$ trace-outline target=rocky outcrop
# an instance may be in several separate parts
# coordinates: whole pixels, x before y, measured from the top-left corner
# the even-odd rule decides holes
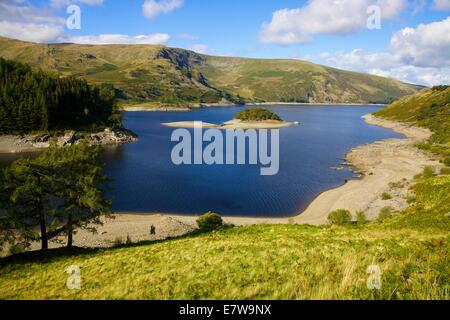
[[[44,149],[49,147],[52,141],[56,140],[56,144],[60,147],[73,145],[85,140],[94,145],[117,145],[135,142],[138,140],[137,136],[132,132],[125,129],[115,130],[105,129],[104,131],[90,134],[79,133],[74,131],[67,131],[60,133],[56,138],[48,134],[33,135],[23,136],[18,139],[16,143],[18,145],[26,146],[38,149]]]

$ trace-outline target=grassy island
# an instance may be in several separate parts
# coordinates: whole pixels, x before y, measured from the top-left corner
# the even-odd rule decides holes
[[[282,119],[276,114],[269,111],[265,109],[258,108],[256,109],[250,109],[243,111],[239,113],[234,116],[234,119],[244,121],[265,121],[269,120],[282,121]]]

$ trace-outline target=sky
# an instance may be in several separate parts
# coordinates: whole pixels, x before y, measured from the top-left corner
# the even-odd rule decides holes
[[[300,59],[343,69],[369,73],[398,79],[405,82],[426,85],[450,84],[450,0],[129,0],[0,0],[0,35],[21,40],[46,43],[70,42],[96,44],[158,44],[189,49],[204,54],[261,58],[281,58]]]

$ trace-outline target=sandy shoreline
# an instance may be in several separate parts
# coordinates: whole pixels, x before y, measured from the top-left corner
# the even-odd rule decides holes
[[[322,193],[312,202],[306,210],[295,217],[287,218],[229,217],[224,217],[224,222],[239,226],[259,224],[285,224],[290,223],[320,225],[327,223],[327,217],[330,212],[336,209],[349,209],[354,215],[359,211],[365,211],[370,220],[377,217],[381,208],[390,206],[399,211],[407,207],[406,199],[414,176],[422,171],[426,165],[440,166],[439,162],[430,160],[427,154],[416,148],[415,144],[428,138],[432,134],[429,130],[387,120],[376,118],[370,114],[364,117],[367,123],[388,128],[405,135],[405,139],[389,139],[358,147],[350,151],[346,157],[347,161],[365,175],[363,179],[350,181],[342,186]],[[195,229],[197,217],[154,213],[144,214],[122,213],[116,213],[116,219],[105,221],[104,226],[98,228],[98,235],[93,235],[85,231],[79,231],[74,238],[76,246],[97,247],[111,246],[116,238],[120,238],[124,240],[129,236],[132,241],[156,240],[179,236]],[[382,200],[380,195],[384,192],[388,192],[394,197],[390,200]],[[156,227],[156,235],[150,235],[150,229],[152,225]],[[401,187],[389,185],[400,181]]]

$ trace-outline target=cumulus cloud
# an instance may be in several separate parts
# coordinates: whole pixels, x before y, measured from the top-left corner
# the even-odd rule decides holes
[[[260,32],[260,39],[265,43],[270,43],[283,45],[296,44],[302,44],[311,41],[314,34],[326,34],[337,35],[348,34],[367,27],[367,20],[370,16],[367,12],[370,5],[377,5],[381,10],[381,18],[386,19],[392,19],[398,16],[404,9],[406,5],[406,0],[315,0],[307,2],[304,7],[293,9],[285,9],[279,10],[273,13],[272,20],[268,23],[264,23]]]
[[[102,5],[104,2],[104,0],[51,0],[50,2],[51,6],[56,7],[68,6],[68,5],[80,3],[82,4],[93,5]]]
[[[419,25],[417,28],[406,28],[395,33],[391,40],[390,50],[386,52],[380,52],[372,53],[361,49],[357,49],[350,52],[324,53],[320,57],[326,64],[340,68],[357,71],[367,72],[373,74],[396,78],[406,82],[428,85],[433,85],[446,83],[450,83],[450,17],[442,21]]]
[[[162,14],[167,14],[181,7],[183,3],[183,0],[145,0],[145,1],[142,6],[142,11],[144,16],[150,19],[154,18],[159,15]]]
[[[212,54],[213,52],[213,51],[208,45],[204,44],[194,44],[187,49],[198,53],[203,54]]]
[[[169,34],[161,33],[157,33],[153,34],[133,36],[117,34],[111,34],[93,35],[73,37],[70,37],[70,42],[81,44],[105,45],[108,44],[163,44],[167,42],[170,38]]]
[[[445,11],[450,10],[450,0],[434,0],[434,8],[438,10],[442,10]]]
[[[23,1],[15,0],[2,0],[0,3],[0,35],[3,36],[28,41],[45,42],[59,40],[64,36],[64,29],[65,19],[55,16],[49,11],[47,9],[37,8]]]
[[[134,36],[117,34],[90,35],[73,37],[65,31],[65,26],[66,22],[65,18],[59,17],[47,9],[33,6],[26,1],[18,0],[0,0],[0,36],[22,40],[43,43],[50,43],[71,42],[83,44],[163,44],[170,40],[170,36],[165,33],[158,33]],[[67,2],[73,3],[76,2],[88,4],[102,4],[104,0],[80,0],[76,1],[70,0],[52,0],[52,4],[56,6],[65,4]]]
[[[25,41],[37,42],[64,41],[65,32],[63,26],[55,26],[42,24],[28,23],[24,23],[1,21],[0,24],[0,35],[6,37],[17,39]]]
[[[444,65],[450,65],[450,17],[442,21],[428,24],[421,24],[416,28],[406,28],[394,34],[391,40],[391,48],[397,58],[406,64],[409,64],[422,67],[438,67]]]

